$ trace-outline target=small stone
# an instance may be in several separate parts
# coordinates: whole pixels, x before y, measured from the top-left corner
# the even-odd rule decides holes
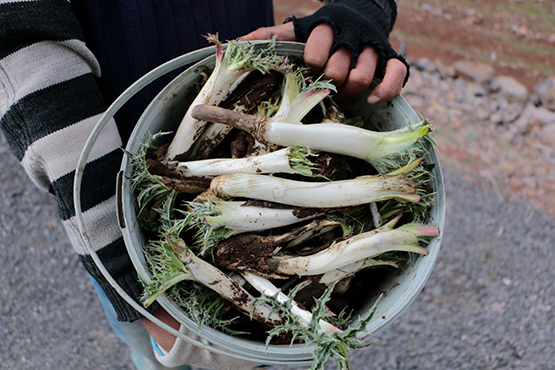
[[[523,133],[527,131],[529,120],[526,116],[522,115],[511,125],[516,128],[518,133]]]
[[[504,123],[509,123],[513,122],[521,116],[521,109],[515,104],[510,104],[503,112],[503,119]]]
[[[490,115],[490,120],[492,123],[499,124],[503,123],[503,114],[499,111],[497,111]]]
[[[429,58],[422,58],[412,63],[412,66],[421,71],[423,71],[427,69],[432,62],[431,61]]]
[[[503,314],[504,312],[504,310],[501,304],[497,302],[495,302],[490,306],[491,310],[498,314]]]
[[[553,76],[552,76],[534,86],[534,92],[538,94],[540,98],[548,91],[555,88],[555,77]]]
[[[514,25],[510,27],[511,31],[513,31],[517,36],[522,37],[526,37],[528,34],[528,30],[526,26],[518,26]]]
[[[555,111],[555,77],[553,76],[548,78],[534,87],[534,91],[537,95],[542,105],[551,110]]]
[[[536,107],[532,104],[528,104],[524,110],[524,114],[529,118],[534,119],[540,122],[541,124],[546,125],[550,124],[555,123],[555,112],[549,110],[543,107]]]
[[[475,112],[479,120],[487,120],[490,118],[490,114],[489,111],[483,108],[478,108]]]
[[[498,76],[491,82],[490,87],[491,91],[498,92],[502,96],[508,101],[518,103],[524,105],[527,101],[529,97],[529,93],[526,87],[511,76]]]
[[[483,63],[471,61],[464,60],[460,60],[452,65],[458,76],[472,80],[479,83],[483,83],[488,81],[492,79],[494,73],[494,69],[491,65]]]
[[[466,87],[465,92],[466,96],[472,100],[473,98],[482,96],[486,95],[486,91],[481,85],[475,84],[470,84]]]
[[[420,95],[423,82],[420,73],[415,73],[413,74],[412,74],[403,88],[401,92],[402,95],[410,95],[408,94],[416,95]]]
[[[411,106],[412,106],[415,108],[420,108],[425,107],[428,105],[424,98],[421,97],[417,95],[409,95],[408,97],[407,95],[407,100]]]
[[[455,72],[453,67],[451,66],[447,66],[440,60],[436,60],[435,62],[437,69],[437,71],[441,79],[445,80],[453,78],[455,76]]]
[[[542,130],[542,140],[548,144],[553,145],[555,145],[555,123],[551,123],[553,124],[548,124],[543,127]]]

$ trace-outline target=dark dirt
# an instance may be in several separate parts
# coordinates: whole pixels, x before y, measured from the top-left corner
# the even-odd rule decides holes
[[[275,255],[276,251],[279,247],[277,240],[275,238],[267,237],[248,233],[250,234],[242,234],[229,238],[218,244],[217,253],[217,260],[220,267],[231,270],[245,270],[256,271],[274,278],[278,277],[275,273],[271,266],[269,266],[265,260]]]

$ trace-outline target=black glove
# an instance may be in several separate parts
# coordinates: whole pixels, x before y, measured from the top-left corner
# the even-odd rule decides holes
[[[339,46],[346,46],[351,51],[352,59],[350,68],[355,68],[359,55],[367,44],[373,46],[379,55],[375,76],[380,79],[384,77],[387,60],[394,58],[399,60],[408,68],[404,83],[409,79],[409,66],[405,59],[394,50],[388,40],[389,33],[393,27],[396,16],[396,8],[391,6],[383,7],[369,0],[345,0],[340,3],[336,3],[325,5],[313,14],[302,18],[291,17],[289,20],[293,21],[296,40],[300,42],[306,42],[311,32],[317,25],[325,23],[332,27],[334,34],[334,43],[332,47],[331,54],[335,52]],[[347,5],[358,5],[363,3],[367,6],[355,9]]]
[[[388,37],[393,29],[396,20],[397,12],[396,0],[337,0],[332,3],[339,4],[343,4],[373,20],[378,24],[385,35]]]

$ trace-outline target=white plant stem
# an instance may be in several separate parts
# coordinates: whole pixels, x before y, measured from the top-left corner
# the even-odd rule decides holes
[[[268,280],[255,274],[243,270],[241,273],[244,279],[260,293],[269,297],[275,297],[277,301],[283,304],[289,301],[289,297],[276,287]],[[300,322],[304,327],[308,327],[308,326],[312,319],[312,314],[304,309],[300,308],[296,302],[292,300],[291,305],[291,313],[297,316]],[[321,319],[319,322],[320,327],[318,331],[329,333],[342,332],[340,329]]]
[[[213,177],[235,173],[300,173],[291,167],[289,154],[291,149],[286,148],[277,151],[253,157],[239,158],[232,159],[230,158],[209,159],[196,161],[180,162],[176,167],[183,175],[193,177]]]
[[[219,211],[219,215],[209,216],[204,216],[203,221],[214,227],[225,227],[238,233],[259,231],[286,226],[314,218],[322,214],[321,212],[305,213],[304,217],[297,209],[285,208],[273,208],[253,206],[245,206],[243,202],[223,201],[214,203]]]
[[[305,125],[296,125],[280,122],[269,122],[264,129],[263,136],[267,141],[284,146],[302,145],[314,149],[353,157],[369,161],[379,158],[392,152],[398,152],[411,146],[428,132],[427,126],[407,134],[396,136],[390,133],[388,135],[349,125],[334,123],[324,123]]]
[[[243,197],[280,203],[303,207],[330,208],[352,206],[393,199],[405,202],[417,202],[421,199],[416,193],[414,185],[407,175],[403,174],[392,176],[388,175],[362,176],[354,179],[329,182],[307,182],[291,180],[271,176],[248,174],[231,174],[214,178],[211,182],[211,190],[217,196],[223,199],[228,199],[234,197]]]
[[[285,81],[283,89],[282,97],[278,111],[269,120],[274,121],[299,124],[306,114],[322,101],[325,97],[329,95],[334,86],[328,83],[324,84],[314,83],[318,86],[313,89],[304,90],[298,80],[299,76],[294,73],[288,73],[285,77]]]
[[[191,148],[193,144],[202,134],[207,122],[204,120],[197,120],[192,116],[193,108],[201,104],[212,105],[216,105],[220,103],[238,79],[251,72],[254,69],[246,69],[237,71],[223,70],[222,63],[217,63],[215,68],[210,77],[190,106],[181,122],[173,140],[168,148],[166,159],[170,160],[181,154],[185,153]]]
[[[217,107],[198,105],[193,111],[192,115],[196,118],[227,124],[250,133],[257,141],[265,141],[283,146],[305,146],[316,150],[350,156],[368,161],[372,161],[392,153],[399,152],[411,147],[417,141],[428,133],[430,126],[422,122],[416,125],[414,130],[410,132],[409,128],[385,132],[378,132],[354,126],[335,123],[320,123],[304,125],[277,121],[267,117],[247,115]]]
[[[236,282],[220,270],[211,264],[199,258],[188,248],[184,247],[184,243],[175,242],[171,242],[179,258],[184,264],[189,276],[188,280],[193,280],[213,290],[246,314],[256,318],[257,321],[269,323],[273,325],[279,325],[281,320],[278,314],[271,314],[271,310],[269,306],[260,304],[254,304],[255,298],[251,295]]]
[[[310,256],[295,257],[291,256],[277,256],[266,262],[273,265],[277,272],[290,275],[297,275],[301,276],[322,274],[342,267],[357,261],[392,251],[398,251],[411,252],[426,255],[427,251],[419,246],[417,236],[414,232],[401,229],[397,229],[375,233],[371,232],[359,234],[334,244],[325,250]],[[437,229],[435,229],[434,235],[437,235]]]

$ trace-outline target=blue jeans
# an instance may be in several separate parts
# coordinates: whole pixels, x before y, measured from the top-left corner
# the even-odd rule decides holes
[[[98,295],[107,317],[109,323],[116,335],[131,348],[131,359],[137,370],[165,370],[169,369],[182,370],[191,370],[189,364],[174,368],[168,368],[159,363],[156,359],[154,353],[152,340],[149,334],[139,320],[131,323],[118,321],[115,311],[108,298],[95,279],[91,277],[91,281]]]

